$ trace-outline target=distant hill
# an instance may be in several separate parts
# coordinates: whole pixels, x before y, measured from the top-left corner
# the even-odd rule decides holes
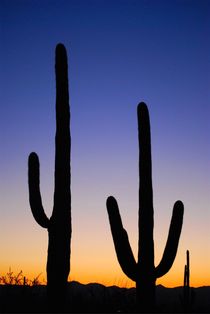
[[[68,298],[66,306],[66,313],[130,313],[135,312],[135,288],[122,288],[115,286],[111,286],[107,287],[101,284],[95,283],[84,284],[75,281],[68,283]],[[42,313],[46,312],[46,286],[6,286],[0,285],[0,313]],[[182,303],[183,287],[167,288],[161,285],[156,286],[157,304],[157,313],[184,313]],[[191,288],[192,294],[192,302],[191,313],[210,313],[210,286],[203,286],[205,287]]]

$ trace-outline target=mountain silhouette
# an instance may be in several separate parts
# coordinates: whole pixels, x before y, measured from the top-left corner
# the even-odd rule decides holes
[[[106,286],[96,283],[82,284],[76,281],[68,282],[67,289],[67,301],[64,313],[135,313],[136,288],[122,288],[115,286]],[[47,313],[48,311],[46,300],[47,293],[46,286],[41,285],[35,286],[13,286],[0,285],[0,313]],[[183,287],[167,288],[161,285],[157,285],[156,288],[157,301],[156,313],[184,313],[183,306],[180,297],[183,292]],[[190,313],[210,313],[210,286],[205,286],[203,287],[193,288],[195,295],[195,299]]]

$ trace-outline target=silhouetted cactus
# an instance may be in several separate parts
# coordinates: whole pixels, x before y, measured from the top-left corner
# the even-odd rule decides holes
[[[187,250],[186,253],[186,264],[184,268],[184,279],[183,294],[182,301],[183,307],[185,312],[191,312],[191,310],[195,297],[195,293],[193,289],[191,288],[190,287],[190,259],[189,250]]]
[[[176,254],[182,226],[184,209],[182,201],[177,201],[174,205],[172,217],[167,241],[163,256],[161,261],[157,267],[154,266],[153,217],[153,200],[152,177],[151,147],[149,113],[146,104],[140,103],[137,108],[138,120],[138,128],[140,155],[139,160],[139,174],[140,178],[139,195],[139,232],[138,255],[138,262],[135,261],[126,231],[123,227],[119,211],[117,202],[113,196],[108,197],[107,202],[107,207],[112,235],[118,260],[124,273],[132,280],[136,282],[137,310],[141,312],[150,312],[154,311],[155,305],[155,283],[156,279],[166,274],[173,264]]]
[[[56,81],[56,125],[55,148],[55,169],[54,178],[55,182],[54,193],[54,205],[51,218],[49,220],[43,209],[39,185],[39,160],[37,154],[33,152],[29,155],[28,166],[29,200],[33,216],[39,225],[48,229],[49,240],[48,247],[47,270],[47,283],[48,299],[50,303],[50,311],[61,311],[64,304],[67,282],[70,269],[70,251],[71,229],[71,199],[70,182],[71,178],[70,169],[70,151],[71,147],[70,128],[69,91],[68,93],[68,69],[66,48],[61,44],[56,45],[56,61],[55,65]]]
[[[190,289],[190,285],[189,284],[190,280],[190,276],[189,259],[189,250],[187,250],[186,253],[186,264],[184,268],[184,279],[183,296],[183,303],[185,311],[188,312],[189,310]]]
[[[190,268],[189,261],[190,263],[189,254],[189,250],[187,250],[186,253],[186,264],[184,270],[184,287],[185,287],[189,288],[190,284]]]

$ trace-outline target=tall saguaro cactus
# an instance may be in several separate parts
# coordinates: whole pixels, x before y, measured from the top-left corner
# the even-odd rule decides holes
[[[138,254],[138,261],[136,262],[130,245],[127,233],[122,224],[117,202],[113,196],[108,197],[107,202],[107,207],[112,235],[118,260],[121,267],[125,274],[132,280],[136,282],[137,306],[139,312],[150,312],[154,311],[155,305],[155,285],[156,279],[166,274],[173,264],[176,254],[182,226],[184,209],[182,201],[177,201],[174,205],[172,217],[167,241],[161,262],[156,268],[154,265],[154,252],[153,229],[154,222],[153,219],[153,200],[152,177],[151,146],[149,114],[146,103],[140,103],[137,108],[138,122],[138,129],[140,153],[139,158],[139,175],[140,179],[139,192],[139,231]]]
[[[71,229],[71,199],[70,182],[71,178],[70,169],[70,151],[71,147],[70,126],[69,94],[68,89],[68,69],[66,48],[61,44],[56,45],[56,61],[55,65],[56,81],[56,125],[55,148],[54,197],[54,204],[52,214],[49,220],[45,213],[42,204],[39,179],[39,160],[37,154],[33,152],[29,155],[28,166],[29,200],[32,213],[37,223],[42,227],[47,229],[49,238],[48,247],[47,270],[47,285],[48,297],[51,305],[51,310],[60,310],[65,300],[65,296],[67,281],[70,270],[70,251]]]

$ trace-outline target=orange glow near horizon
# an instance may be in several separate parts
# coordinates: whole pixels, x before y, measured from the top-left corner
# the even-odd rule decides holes
[[[68,281],[77,281],[83,284],[93,283],[97,283],[101,284],[105,286],[116,286],[128,288],[135,287],[135,282],[132,281],[122,273],[118,272],[115,277],[111,274],[110,276],[104,275],[99,276],[98,274],[93,275],[83,274],[80,277],[77,272],[73,272],[68,276]],[[39,283],[45,285],[47,281],[46,278],[46,272],[44,272],[39,269],[32,271],[24,271],[24,269],[14,267],[14,269],[9,267],[5,268],[2,267],[2,270],[0,276],[5,276],[10,270],[15,277],[22,269],[22,275],[31,281],[38,277]],[[183,285],[183,277],[179,276],[171,278],[171,276],[166,276],[169,278],[163,277],[156,280],[156,286],[160,284],[166,287],[171,288],[181,286]],[[209,286],[209,277],[199,278],[201,277],[194,277],[190,282],[190,286],[193,287]]]
[[[132,282],[122,271],[117,259],[111,235],[108,224],[107,217],[102,217],[106,215],[101,211],[102,221],[100,225],[91,219],[88,223],[82,220],[78,221],[74,216],[74,228],[72,233],[69,281],[77,281],[84,284],[96,282],[108,286],[116,285],[122,287],[135,287],[135,282]],[[31,280],[35,279],[40,273],[39,280],[46,283],[46,267],[48,238],[46,230],[40,228],[34,221],[29,210],[24,210],[29,216],[29,223],[25,225],[24,230],[16,229],[13,235],[5,229],[7,237],[0,239],[2,249],[2,253],[0,269],[0,277],[8,273],[9,269],[16,275],[22,270],[24,276]],[[156,285],[160,284],[166,287],[175,287],[183,285],[184,267],[186,260],[186,248],[190,249],[190,283],[191,287],[210,286],[210,273],[208,272],[210,261],[210,255],[208,250],[198,242],[191,241],[186,231],[191,232],[191,229],[185,224],[179,245],[178,252],[172,267],[167,274],[156,281]],[[162,256],[167,236],[168,220],[161,222],[161,228],[156,228],[154,233],[155,247],[155,265],[157,266]],[[127,222],[125,215],[121,215],[128,233],[131,246],[135,257],[137,256],[137,236],[133,230],[132,226]],[[156,226],[159,226],[158,219],[156,216]],[[187,243],[191,243],[190,247]]]
[[[84,284],[96,282],[108,286],[116,285],[122,287],[134,287],[135,283],[125,276],[117,260],[108,221],[105,210],[101,210],[98,218],[95,214],[95,220],[91,219],[88,221],[81,220],[74,211],[73,216],[74,220],[71,245],[70,270],[69,281],[77,281]],[[24,224],[24,229],[19,229],[18,223],[16,223],[12,234],[8,229],[2,230],[3,237],[0,238],[1,246],[2,249],[1,254],[0,277],[4,275],[10,270],[16,275],[22,270],[24,276],[32,280],[40,274],[39,279],[42,283],[46,281],[46,269],[48,238],[47,231],[41,228],[35,223],[30,211],[25,204],[25,214],[28,218],[29,222]],[[210,250],[199,243],[208,243],[207,239],[202,240],[200,235],[200,242],[192,241],[190,236],[195,226],[185,213],[186,222],[183,229],[176,257],[172,267],[167,274],[156,281],[156,285],[161,284],[167,287],[183,286],[184,267],[186,260],[186,248],[190,250],[190,283],[191,287],[210,286],[210,274],[208,271],[210,263]],[[158,265],[163,253],[167,236],[170,217],[171,213],[168,210],[166,219],[161,219],[160,215],[155,217],[155,230],[154,234],[155,246],[155,265]],[[122,213],[122,219],[129,236],[130,243],[135,257],[137,257],[138,237],[136,233],[136,229],[130,221],[132,212]],[[204,235],[209,230],[203,229]],[[86,206],[86,212],[91,210]],[[97,203],[96,208],[101,208]],[[137,215],[137,209],[133,212]],[[14,221],[17,222],[16,218],[14,216]],[[100,224],[96,219],[100,220]]]
[[[111,268],[110,264],[106,270],[101,271],[100,266],[96,267],[92,267],[88,272],[80,267],[81,265],[78,263],[77,267],[72,266],[72,270],[68,278],[68,281],[77,281],[82,284],[95,283],[99,283],[108,286],[117,285],[115,286],[130,288],[135,286],[135,282],[131,281],[121,270],[120,266],[117,265],[117,260]],[[25,264],[24,267],[20,267],[20,265],[13,264],[11,265],[1,265],[1,270],[0,277],[6,275],[9,271],[13,272],[14,277],[22,270],[22,273],[27,279],[32,280],[38,276],[39,282],[42,284],[46,284],[46,272],[44,264],[40,264],[39,266],[32,268]],[[175,267],[173,268],[164,276],[156,280],[156,285],[160,284],[166,287],[172,288],[184,285],[183,284],[183,278],[184,274],[182,270],[181,272]],[[190,286],[193,287],[209,286],[210,278],[209,274],[200,272],[200,273],[193,270],[191,274],[190,281]]]

